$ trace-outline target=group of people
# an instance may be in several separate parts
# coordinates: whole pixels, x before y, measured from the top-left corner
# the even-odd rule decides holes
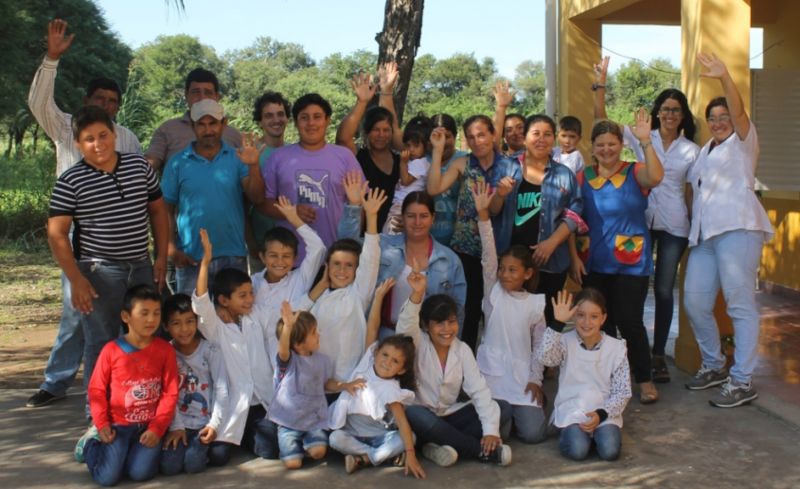
[[[90,426],[74,450],[98,484],[113,485],[123,477],[138,480],[225,464],[237,444],[264,458],[280,458],[288,469],[300,468],[305,458],[322,459],[330,446],[345,455],[346,472],[390,461],[420,479],[426,476],[415,450],[442,467],[467,458],[506,466],[512,461],[510,437],[537,444],[557,427],[561,453],[580,461],[593,446],[605,461],[620,456],[622,416],[636,382],[643,405],[658,401],[655,383],[670,381],[663,351],[672,319],[674,281],[682,254],[689,245],[685,306],[699,343],[704,365],[685,387],[696,390],[723,385],[711,404],[734,408],[758,396],[751,384],[759,322],[753,289],[762,244],[773,230],[753,191],[759,140],[724,63],[713,55],[697,54],[707,76],[720,80],[724,95],[709,102],[705,115],[713,137],[701,150],[693,141],[696,125],[684,94],[672,88],[661,93],[649,113],[641,108],[630,128],[605,119],[604,95],[608,58],[595,66],[595,121],[591,134],[591,164],[586,164],[578,148],[582,123],[576,118],[506,114],[514,95],[506,83],[497,83],[495,116],[470,116],[461,127],[470,152],[456,151],[457,126],[451,115],[415,116],[401,130],[392,104],[398,69],[391,63],[350,81],[357,101],[338,128],[335,145],[325,141],[333,109],[320,94],[305,94],[291,104],[280,93],[266,92],[253,106],[263,136],[242,135],[228,124],[215,75],[199,67],[187,75],[185,115],[160,125],[144,155],[134,134],[113,121],[122,93],[111,79],[92,80],[83,107],[72,116],[59,110],[52,97],[57,63],[73,41],[58,18],[48,25],[48,52],[32,83],[29,101],[32,112],[56,145],[58,179],[51,198],[48,239],[62,272],[64,311],[42,385],[27,403],[35,408],[63,398],[83,360]],[[721,287],[734,323],[737,348],[730,373],[721,352],[712,306]],[[644,301],[655,268],[656,322],[652,354],[643,322]],[[548,422],[542,384],[544,367],[559,367],[558,390]],[[297,128],[299,143],[285,145],[284,132],[290,116]],[[568,276],[583,288],[575,297],[563,290]],[[622,161],[625,145],[635,152],[637,162]]]

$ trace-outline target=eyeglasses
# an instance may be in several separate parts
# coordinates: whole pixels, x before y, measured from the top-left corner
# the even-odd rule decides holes
[[[707,120],[708,124],[725,123],[730,122],[731,118],[730,115],[722,115],[720,116],[716,116],[708,117]]]
[[[670,115],[668,114],[676,115],[680,115],[682,112],[682,108],[678,107],[662,107],[659,109],[659,113],[663,115]]]

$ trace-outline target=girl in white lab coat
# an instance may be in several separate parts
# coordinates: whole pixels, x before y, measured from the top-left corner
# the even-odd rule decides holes
[[[490,388],[493,398],[511,403],[514,429],[517,436],[525,443],[538,443],[546,438],[546,421],[543,408],[543,394],[542,387],[543,367],[535,355],[545,330],[545,296],[541,294],[532,294],[525,289],[525,284],[536,274],[531,250],[521,245],[515,245],[504,252],[498,261],[489,213],[489,205],[492,195],[489,186],[482,182],[478,182],[473,195],[479,218],[478,227],[481,239],[484,290],[482,307],[486,325],[481,343],[477,352],[477,363]]]

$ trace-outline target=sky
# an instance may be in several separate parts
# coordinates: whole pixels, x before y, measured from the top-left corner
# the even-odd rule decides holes
[[[119,34],[122,40],[135,49],[161,35],[190,34],[219,53],[249,46],[258,36],[268,36],[278,41],[299,43],[317,61],[335,52],[349,53],[359,49],[377,50],[375,35],[382,30],[385,1],[379,0],[185,0],[186,10],[181,14],[166,0],[94,0],[104,12],[111,28]],[[523,60],[543,61],[545,55],[544,24],[545,0],[427,0],[425,4],[421,45],[417,55],[429,53],[440,59],[456,53],[474,53],[476,58],[493,57],[501,76],[513,78],[515,69]],[[680,65],[680,27],[606,25],[603,29],[603,45],[611,50],[603,53],[610,55],[612,72],[629,57],[648,61],[657,57],[666,57],[676,66]],[[761,67],[762,36],[760,28],[751,33],[751,67]]]

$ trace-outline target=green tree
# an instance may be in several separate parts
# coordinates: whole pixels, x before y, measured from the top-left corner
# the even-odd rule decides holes
[[[89,0],[65,0],[57,2],[38,0],[4,0],[0,5],[0,64],[0,83],[3,87],[0,97],[0,122],[14,144],[19,144],[34,119],[27,114],[27,94],[35,72],[45,53],[45,38],[48,21],[57,17],[69,22],[69,32],[76,33],[75,40],[67,54],[60,60],[55,94],[56,102],[64,111],[73,112],[81,106],[87,83],[93,78],[102,76],[114,79],[124,87],[127,77],[127,68],[131,58],[130,49],[116,37],[109,27],[97,6]]]
[[[517,91],[517,102],[513,109],[526,116],[544,112],[545,108],[545,75],[543,62],[539,61],[535,62],[530,60],[525,60],[518,65],[516,69],[513,84]]]
[[[647,65],[637,60],[632,60],[624,64],[614,73],[609,75],[606,103],[607,107],[607,113],[610,119],[627,124],[633,122],[633,113],[641,107],[645,107],[649,111],[657,95],[664,89],[680,87],[680,77],[679,68],[675,67],[666,58],[656,58]]]

